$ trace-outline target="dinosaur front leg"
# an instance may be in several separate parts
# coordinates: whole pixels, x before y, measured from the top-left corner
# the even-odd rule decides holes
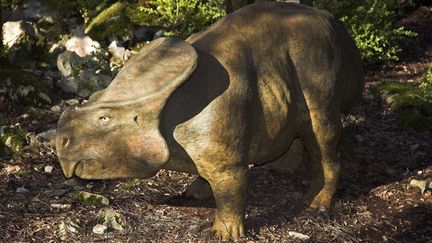
[[[219,171],[216,173],[207,173],[203,176],[209,183],[213,192],[217,207],[213,229],[217,236],[225,240],[228,239],[233,239],[235,240],[245,235],[244,226],[244,222],[248,182],[247,174],[248,172],[247,168],[234,166],[225,167],[223,171]]]

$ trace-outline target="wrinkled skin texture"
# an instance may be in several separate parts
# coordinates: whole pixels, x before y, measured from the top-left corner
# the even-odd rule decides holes
[[[153,41],[129,61],[108,88],[95,94],[86,105],[65,111],[59,121],[56,145],[60,162],[66,177],[75,176],[91,179],[133,177],[147,178],[162,168],[196,174],[200,176],[186,192],[187,196],[202,198],[213,194],[217,207],[213,228],[218,236],[224,239],[237,239],[244,235],[244,222],[248,180],[248,164],[262,165],[270,161],[279,160],[279,164],[289,164],[289,149],[294,139],[299,140],[309,158],[312,181],[305,200],[313,208],[329,208],[337,186],[340,169],[336,150],[342,128],[340,114],[346,111],[357,102],[361,95],[363,86],[363,70],[358,50],[340,22],[327,13],[297,4],[277,3],[266,3],[247,6],[221,19],[206,31],[193,35],[185,41],[175,38],[163,38]]]

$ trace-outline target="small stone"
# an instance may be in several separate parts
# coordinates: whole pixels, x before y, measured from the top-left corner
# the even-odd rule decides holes
[[[51,111],[56,112],[60,112],[61,111],[61,107],[58,105],[54,105],[56,106],[51,107]]]
[[[358,134],[355,136],[355,137],[357,141],[357,142],[362,143],[364,140],[362,136]]]
[[[121,214],[117,212],[112,209],[107,209],[100,213],[99,219],[99,223],[104,225],[108,227],[109,228],[122,231],[124,228],[122,224],[123,224],[124,220]]]
[[[69,204],[51,204],[51,207],[59,209],[68,209],[72,206]]]
[[[94,232],[92,233],[98,234],[102,234],[106,233],[108,227],[104,225],[100,224],[98,224],[94,226],[92,231]]]
[[[4,169],[4,171],[8,174],[13,174],[20,171],[21,169],[21,167],[17,165],[6,165]]]
[[[69,99],[71,100],[67,100],[66,103],[70,106],[76,105],[79,104],[79,100],[75,99]]]
[[[419,149],[420,145],[419,144],[415,144],[411,146],[410,149],[411,151],[415,151]]]
[[[290,231],[289,230],[288,234],[290,237],[304,241],[309,240],[310,238],[309,236],[298,232]]]
[[[25,193],[29,191],[25,188],[23,187],[18,187],[16,190],[17,193]]]
[[[51,166],[45,166],[44,171],[46,173],[52,173],[53,169],[53,167]]]

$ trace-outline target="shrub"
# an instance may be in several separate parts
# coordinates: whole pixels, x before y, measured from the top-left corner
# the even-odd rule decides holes
[[[420,85],[420,89],[424,92],[425,97],[426,97],[432,100],[432,63],[426,71],[423,77],[423,81]]]
[[[354,39],[361,53],[363,60],[367,63],[375,63],[387,60],[397,60],[401,49],[397,42],[403,37],[411,37],[416,35],[414,32],[406,30],[402,27],[394,27],[394,20],[395,12],[392,6],[395,0],[350,0],[346,1],[326,0],[316,0],[315,6],[329,11],[344,22],[349,32]]]
[[[182,37],[186,37],[205,28],[221,17],[225,15],[225,11],[223,5],[223,0],[208,0],[204,1],[196,0],[179,0],[175,1],[169,0],[148,0],[142,5],[129,5],[126,9],[126,15],[130,20],[134,24],[142,25],[143,24],[162,27],[166,32],[167,35],[177,35]]]

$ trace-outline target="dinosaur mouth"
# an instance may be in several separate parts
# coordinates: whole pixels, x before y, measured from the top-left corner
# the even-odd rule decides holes
[[[60,160],[60,163],[64,174],[66,178],[70,178],[74,176],[75,172],[75,170],[80,162],[81,161],[70,161]]]
[[[74,176],[76,176],[81,177],[81,176],[83,173],[85,165],[86,164],[90,162],[97,162],[97,160],[91,159],[85,159],[83,160],[60,160],[60,163],[64,174],[66,178],[70,178]]]

